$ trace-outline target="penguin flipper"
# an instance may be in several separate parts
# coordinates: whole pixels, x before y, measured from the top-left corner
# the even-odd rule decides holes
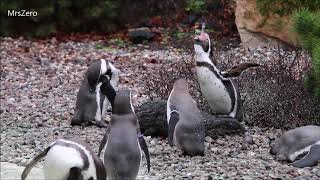
[[[248,69],[260,66],[260,64],[254,63],[243,63],[239,64],[225,71],[223,71],[221,72],[221,76],[225,78],[236,77],[240,76],[242,73]]]
[[[176,125],[179,120],[179,115],[177,111],[175,110],[173,111],[171,111],[170,116],[168,128],[168,142],[170,146],[174,146],[173,138],[174,134],[175,128]]]
[[[100,155],[107,142],[108,138],[108,135],[110,131],[110,128],[108,127],[104,136],[100,144],[98,152],[98,157],[100,157]]]
[[[317,164],[320,159],[320,145],[316,144],[311,147],[309,152],[301,159],[291,164],[295,167],[303,168],[304,167],[311,167]]]
[[[35,165],[38,161],[39,161],[44,157],[45,157],[49,150],[50,150],[51,146],[50,146],[47,148],[38,155],[28,164],[27,165],[24,170],[21,176],[21,179],[24,180],[25,180],[31,170]]]
[[[150,156],[149,152],[148,147],[144,139],[143,135],[140,135],[138,136],[139,144],[145,155],[147,161],[147,165],[148,173],[150,172],[150,165],[151,167],[150,162]]]

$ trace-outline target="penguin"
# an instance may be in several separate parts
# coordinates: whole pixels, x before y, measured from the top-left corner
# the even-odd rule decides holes
[[[168,98],[167,103],[167,112],[168,134],[168,142],[170,146],[176,145],[180,149],[182,150],[184,155],[188,155],[192,156],[199,155],[204,156],[205,127],[200,111],[197,107],[197,105],[189,93],[187,81],[182,78],[175,81],[171,92]]]
[[[106,174],[104,166],[102,161],[92,150],[88,145],[80,139],[76,138],[71,139],[59,139],[50,144],[50,146],[43,151],[32,160],[25,168],[21,176],[21,180],[25,180],[31,170],[36,164],[39,161],[44,157],[44,175],[47,180],[57,179],[62,180],[106,180]]]
[[[139,169],[142,155],[142,151],[146,157],[147,163],[147,167],[148,173],[150,170],[150,157],[147,145],[140,131],[139,124],[138,120],[135,114],[131,98],[131,92],[128,90],[122,90],[117,92],[114,99],[111,118],[110,125],[107,129],[107,132],[103,138],[99,148],[98,155],[99,157],[104,148],[104,163],[107,174],[108,180],[119,179],[136,179],[138,174]]]
[[[210,59],[211,48],[211,44],[209,36],[204,30],[204,24],[201,32],[195,36],[194,47],[195,52],[196,68],[197,75],[200,86],[201,91],[203,95],[206,99],[213,113],[218,116],[234,118],[241,121],[243,117],[241,107],[240,94],[236,82],[232,79],[239,76],[247,69],[260,66],[259,64],[253,63],[244,63],[237,65],[226,71],[220,71],[216,66]]]
[[[293,129],[286,132],[279,138],[274,141],[271,145],[270,153],[276,156],[276,159],[282,161],[287,161],[291,162],[293,166],[298,167],[310,167],[316,165],[320,158],[320,126],[308,125],[309,126],[304,126]]]
[[[100,127],[106,127],[102,120],[106,113],[107,109],[110,104],[109,100],[106,96],[101,94],[101,88],[102,84],[101,79],[106,78],[110,81],[111,86],[108,86],[116,91],[117,86],[119,79],[119,69],[115,68],[113,64],[109,62],[108,63],[103,58],[99,61],[95,61],[90,65],[83,81],[78,92],[77,96],[75,112],[70,125],[94,124]]]

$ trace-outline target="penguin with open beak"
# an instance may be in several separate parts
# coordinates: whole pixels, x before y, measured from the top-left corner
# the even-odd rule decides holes
[[[200,111],[197,107],[196,102],[194,101],[189,93],[187,81],[182,78],[175,81],[167,102],[167,111],[168,133],[168,140],[170,146],[176,145],[176,146],[183,151],[183,154],[193,156],[199,155],[204,156],[205,127]]]
[[[201,32],[195,36],[194,46],[195,54],[197,76],[203,96],[206,98],[213,113],[219,116],[235,118],[241,121],[243,116],[242,115],[241,107],[240,94],[237,86],[232,78],[240,76],[242,72],[250,68],[257,67],[259,66],[259,64],[253,63],[243,63],[233,67],[226,71],[220,71],[216,66],[210,59],[211,47],[211,42],[208,34],[204,30],[204,24],[203,24]]]
[[[293,129],[286,132],[272,143],[270,153],[276,156],[276,159],[282,161],[287,161],[291,162],[293,166],[298,167],[311,167],[317,164],[320,160],[320,126],[308,125],[309,126],[304,126]]]
[[[44,157],[44,174],[46,179],[49,180],[57,179],[60,180],[106,180],[106,174],[104,166],[102,161],[92,150],[88,145],[80,139],[76,138],[71,139],[60,139],[54,142],[47,148],[32,160],[25,168],[20,179],[25,180],[31,170],[36,164],[39,161]]]
[[[131,97],[131,92],[127,90],[116,91],[116,95],[114,99],[110,124],[104,137],[100,145],[98,155],[98,157],[104,148],[104,163],[107,174],[108,180],[121,179],[136,179],[138,174],[139,169],[142,155],[142,151],[146,157],[147,163],[147,168],[149,173],[150,169],[150,157],[147,145],[140,131],[140,126],[133,107]],[[103,94],[105,92],[103,88],[102,90]]]
[[[78,92],[77,96],[75,112],[71,122],[71,125],[93,124],[99,127],[105,127],[106,125],[102,120],[105,115],[110,104],[110,99],[106,98],[106,95],[101,94],[101,88],[102,84],[101,79],[106,77],[110,82],[111,86],[108,87],[116,90],[119,79],[119,69],[115,68],[113,64],[103,59],[99,61],[95,61],[90,65],[83,81]]]

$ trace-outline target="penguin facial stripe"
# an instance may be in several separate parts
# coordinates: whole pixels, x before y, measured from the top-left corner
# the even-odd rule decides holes
[[[110,103],[107,98],[104,98],[103,104],[101,110],[102,108],[102,114],[101,112],[103,118],[106,114],[108,107]]]
[[[97,106],[95,118],[96,121],[101,121],[101,117],[102,119],[101,114],[100,99],[100,88],[102,84],[101,82],[97,84],[96,88],[95,92],[96,90],[96,100]]]
[[[135,113],[134,108],[132,103],[132,99],[131,92],[130,90],[130,104],[132,112]]]
[[[82,160],[83,160],[84,166],[83,164],[82,170],[87,170],[89,166],[89,162],[88,157],[84,151],[80,148],[78,144],[69,143],[67,140],[67,142],[60,140],[56,141],[53,145],[57,145],[61,146],[68,147],[72,148],[79,152]]]
[[[299,150],[289,155],[289,160],[293,162],[298,156],[302,154],[310,151],[310,150],[313,145],[320,145],[320,141],[318,141],[315,143],[310,145],[305,147],[305,148]]]
[[[171,99],[170,101],[171,97],[171,96],[174,90],[174,87],[170,93],[169,97],[167,101],[167,122],[169,125],[169,121],[171,116],[171,108],[170,110],[171,106],[171,101],[170,103]]]
[[[108,64],[111,70],[112,74],[110,79],[110,83],[116,91],[116,87],[118,83],[119,79],[119,72],[120,72],[118,68],[117,70],[116,66],[115,68],[113,64],[109,62]]]
[[[62,139],[58,140],[66,143],[77,146],[77,147],[83,151],[87,158],[87,162],[84,163],[87,164],[88,164],[88,168],[84,169],[83,170],[82,174],[83,174],[84,179],[89,178],[92,176],[93,176],[93,179],[97,180],[97,172],[95,164],[96,166],[96,164],[93,158],[93,155],[88,151],[86,147],[80,144],[70,141]]]
[[[105,60],[103,59],[101,59],[100,72],[100,76],[103,75],[107,72],[107,65]]]

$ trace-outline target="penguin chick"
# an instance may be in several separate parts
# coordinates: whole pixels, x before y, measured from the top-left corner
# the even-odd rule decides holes
[[[102,60],[93,62],[89,67],[87,72],[78,92],[77,96],[75,112],[70,125],[94,124],[100,127],[105,127],[106,125],[102,120],[105,115],[110,102],[105,96],[106,95],[101,94],[101,86],[102,84],[101,79],[107,79],[111,85],[107,87],[113,89],[115,92],[119,79],[119,70],[114,67],[112,63],[107,63],[103,58]]]
[[[107,130],[107,132],[102,141],[100,145],[98,156],[104,148],[104,161],[108,179],[110,180],[119,179],[136,179],[137,177],[140,165],[142,152],[143,152],[147,160],[147,164],[148,172],[150,171],[150,157],[147,145],[143,137],[140,132],[139,123],[134,111],[131,98],[131,92],[126,90],[122,90],[117,92],[114,99],[111,118],[110,125]],[[102,93],[106,92],[102,88]]]
[[[27,165],[22,174],[21,179],[25,180],[31,170],[36,164],[39,161],[44,157],[44,175],[47,180],[57,179],[62,180],[106,180],[106,174],[102,160],[95,154],[87,144],[80,139],[75,138],[73,139],[59,139],[54,142],[37,156]]]
[[[279,138],[274,141],[271,145],[270,153],[276,156],[276,159],[282,161],[287,161],[292,162],[292,165],[298,167],[308,167],[316,165],[320,159],[320,126],[308,125],[309,126],[304,126],[293,129],[286,132]]]
[[[187,81],[184,79],[179,79],[174,82],[173,88],[169,96],[167,103],[167,111],[168,133],[168,141],[171,146],[175,145],[182,150],[185,154],[193,156],[198,155],[204,155],[205,128],[200,112],[195,102],[189,93]]]

